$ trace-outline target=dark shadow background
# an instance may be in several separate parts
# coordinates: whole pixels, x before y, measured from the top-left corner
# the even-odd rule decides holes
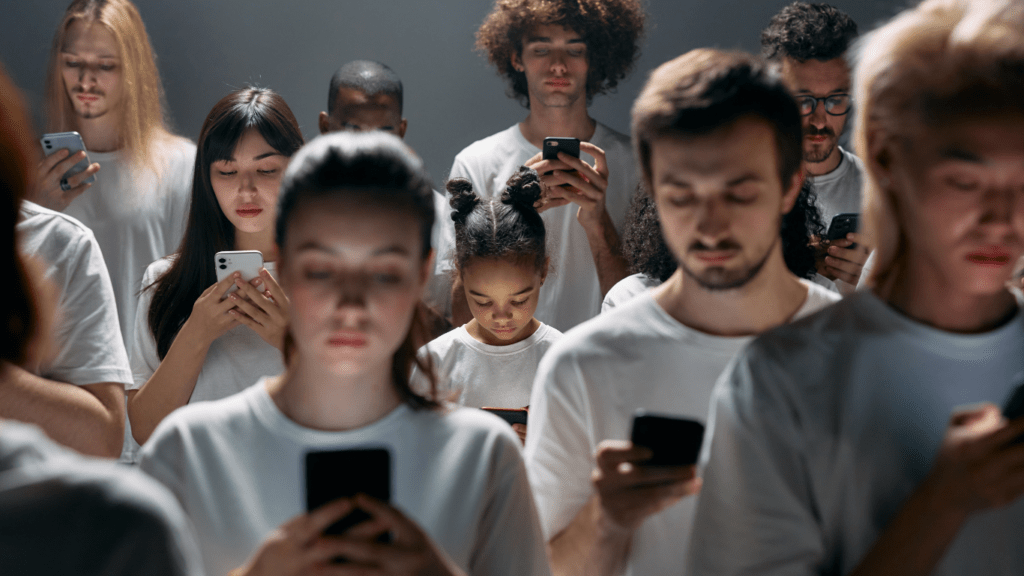
[[[340,64],[355,59],[374,59],[388,64],[402,77],[405,88],[405,114],[409,122],[406,141],[421,154],[437,183],[446,177],[456,153],[472,142],[503,129],[525,117],[526,110],[505,95],[505,83],[474,49],[474,33],[493,3],[488,0],[447,0],[443,2],[416,0],[136,0],[156,52],[174,129],[194,141],[210,107],[230,90],[252,83],[278,90],[293,109],[307,138],[316,136],[318,111],[325,110],[329,78]],[[759,32],[787,0],[648,0],[649,26],[636,67],[614,94],[597,97],[590,114],[620,132],[628,133],[630,108],[650,69],[690,49],[703,46],[759,51]],[[45,68],[52,36],[68,2],[51,0],[7,0],[0,23],[0,59],[25,93],[40,127]],[[864,33],[906,5],[902,0],[836,0],[832,3],[852,15]]]

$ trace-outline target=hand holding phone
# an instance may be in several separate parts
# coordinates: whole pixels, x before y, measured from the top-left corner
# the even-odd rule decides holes
[[[263,256],[259,250],[244,250],[242,251],[223,251],[215,253],[214,264],[218,282],[222,281],[230,276],[235,272],[241,272],[241,279],[245,282],[249,282],[258,277],[264,265]],[[222,299],[239,289],[233,284],[222,294]]]
[[[704,425],[694,420],[670,416],[653,414],[640,410],[635,414],[632,427],[631,440],[634,445],[651,449],[652,457],[642,464],[648,466],[682,466],[696,464],[703,440]]]
[[[826,234],[826,239],[830,241],[834,241],[847,238],[847,234],[858,231],[859,227],[859,213],[842,213],[834,216]],[[855,248],[858,244],[851,244],[847,249]]]
[[[43,206],[61,212],[74,199],[95,182],[95,174],[100,170],[100,165],[89,161],[82,138],[77,132],[45,133],[40,141],[45,156],[39,166],[37,189],[33,191],[31,200]]]

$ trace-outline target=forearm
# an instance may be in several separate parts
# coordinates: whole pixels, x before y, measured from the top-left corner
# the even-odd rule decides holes
[[[2,368],[3,378],[0,384],[0,417],[36,424],[53,440],[87,455],[112,458],[119,457],[122,448],[124,433],[124,406],[123,383],[97,383],[83,387],[40,377],[14,365],[4,363]]]
[[[933,572],[967,518],[963,515],[944,510],[944,500],[931,483],[926,480],[910,497],[858,566],[850,576],[884,576],[891,575],[908,576],[927,575]]]
[[[607,211],[603,211],[601,215],[592,221],[580,220],[584,225],[597,272],[602,298],[617,283],[628,275],[628,263],[622,254],[619,236]]]
[[[601,514],[597,495],[591,497],[567,527],[550,541],[548,546],[553,576],[615,576],[622,573],[625,568],[632,537],[631,533],[621,528],[612,526]]]
[[[468,305],[462,281],[460,277],[456,274],[452,287],[451,299],[452,317],[452,323],[453,327],[457,328],[469,322],[473,317]]]
[[[183,327],[169,349],[163,360],[152,375],[141,388],[129,392],[128,401],[128,414],[134,439],[141,445],[145,443],[160,422],[174,410],[187,404],[192,394],[209,349],[209,344],[194,338],[190,338]]]

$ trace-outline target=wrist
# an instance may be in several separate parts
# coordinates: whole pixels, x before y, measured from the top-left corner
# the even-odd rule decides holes
[[[209,338],[206,332],[200,329],[190,316],[182,326],[171,346],[177,345],[183,348],[189,353],[205,355],[214,340]]]
[[[597,494],[593,500],[593,505],[591,511],[591,522],[594,527],[595,525],[597,541],[600,546],[614,545],[616,543],[628,542],[632,535],[633,529],[618,523],[611,515],[606,512],[605,508],[601,505],[600,496]]]

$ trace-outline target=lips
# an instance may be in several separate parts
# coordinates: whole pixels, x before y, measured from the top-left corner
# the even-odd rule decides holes
[[[241,217],[246,218],[252,218],[258,216],[263,210],[261,207],[253,205],[244,205],[236,209],[236,214]]]
[[[551,79],[546,82],[548,85],[556,87],[568,87],[570,83],[568,79]]]
[[[334,333],[328,340],[329,345],[336,348],[361,348],[366,346],[366,338],[361,332],[347,331]]]
[[[499,334],[511,334],[516,331],[516,327],[493,327],[492,331]]]
[[[966,258],[972,263],[984,266],[1000,267],[1005,266],[1011,263],[1011,256],[1008,251],[998,248],[989,248],[977,251],[968,254]]]
[[[96,102],[99,98],[98,96],[89,94],[80,94],[76,96],[80,101],[87,102]]]

